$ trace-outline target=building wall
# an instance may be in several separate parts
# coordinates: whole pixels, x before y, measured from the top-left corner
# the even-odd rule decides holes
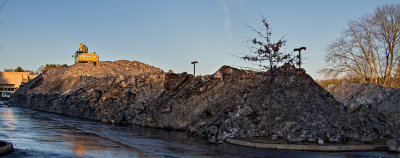
[[[0,72],[0,92],[9,91],[14,91],[22,84],[27,82],[37,76],[38,75],[30,75],[30,72]]]

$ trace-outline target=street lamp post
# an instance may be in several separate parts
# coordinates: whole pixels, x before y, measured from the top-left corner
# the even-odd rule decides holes
[[[299,48],[295,48],[294,51],[298,51],[299,53],[298,61],[299,60],[298,62],[299,68],[300,70],[301,66],[301,50],[306,50],[306,47],[301,47]]]
[[[195,64],[199,63],[197,62],[199,61],[194,61],[190,63],[194,65],[194,76],[196,76],[195,73]]]

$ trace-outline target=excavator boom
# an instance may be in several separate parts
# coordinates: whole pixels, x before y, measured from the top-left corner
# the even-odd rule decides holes
[[[87,46],[81,43],[80,44],[79,51],[83,51],[84,53],[88,53],[88,50]]]

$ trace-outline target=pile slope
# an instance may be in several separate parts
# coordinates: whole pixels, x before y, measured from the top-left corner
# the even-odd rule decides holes
[[[11,104],[29,108],[118,124],[130,124],[151,127],[174,129],[189,131],[195,135],[207,137],[210,142],[220,142],[228,138],[256,137],[260,136],[285,142],[297,143],[312,142],[321,144],[325,142],[340,143],[354,142],[369,143],[382,140],[387,140],[397,136],[396,128],[386,121],[382,115],[373,111],[362,113],[346,113],[343,105],[335,100],[332,95],[321,87],[302,69],[298,69],[291,65],[287,64],[268,72],[258,72],[246,70],[241,70],[227,66],[222,67],[212,75],[194,77],[186,73],[175,74],[171,72],[165,73],[160,69],[135,61],[124,61],[89,63],[79,63],[66,68],[52,69],[42,74],[19,89],[10,99]]]
[[[326,88],[326,90],[333,94],[334,98],[344,104],[344,105],[349,113],[354,112],[361,108],[369,108],[376,110],[387,118],[387,119],[395,121],[400,126],[400,89],[393,88],[389,87],[384,88],[376,84],[370,83],[360,84],[356,83],[344,82],[340,85],[331,85]]]

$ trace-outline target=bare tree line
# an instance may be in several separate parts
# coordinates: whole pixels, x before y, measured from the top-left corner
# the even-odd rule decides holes
[[[322,70],[325,75],[331,77],[345,76],[353,78],[358,78],[363,82],[370,82],[378,84],[385,87],[390,86],[398,87],[400,83],[399,81],[400,69],[400,20],[400,4],[391,4],[376,8],[374,13],[362,17],[358,19],[349,21],[346,28],[343,32],[343,36],[331,43],[327,48],[329,52],[326,57],[329,67]]]

